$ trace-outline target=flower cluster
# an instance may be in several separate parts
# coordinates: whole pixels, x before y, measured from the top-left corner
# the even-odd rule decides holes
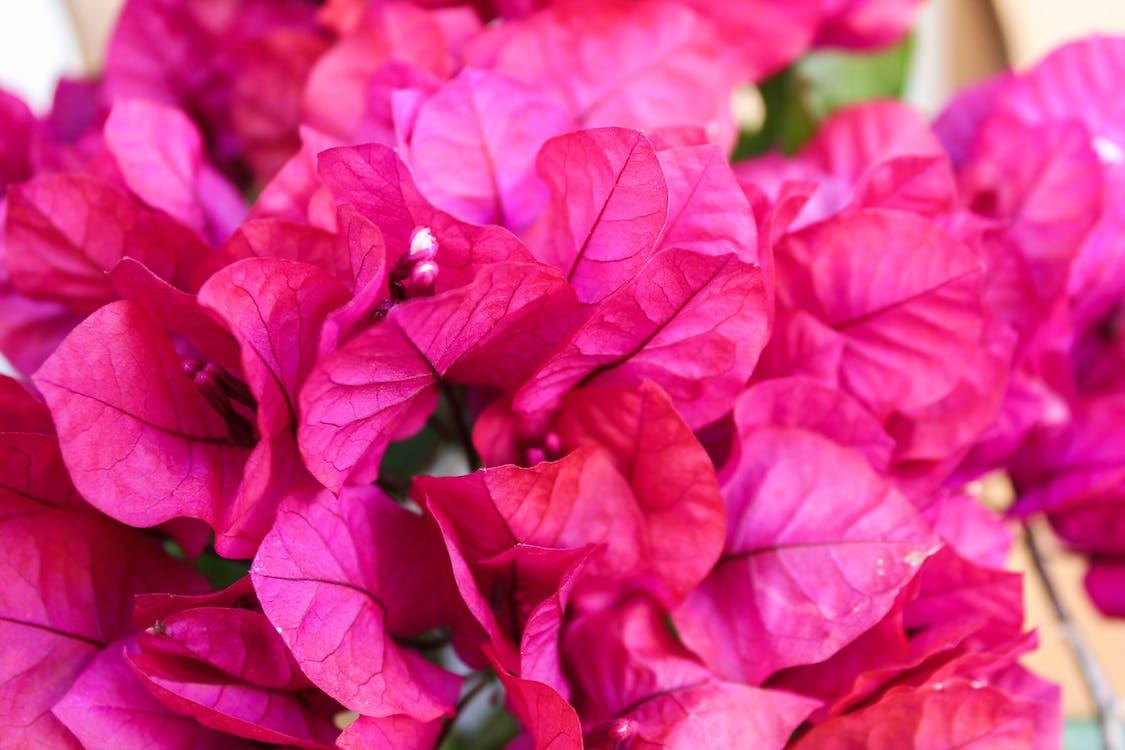
[[[0,746],[19,748],[386,748],[483,747],[496,724],[475,696],[502,690],[517,749],[1048,750],[1059,743],[1058,691],[1017,663],[1036,643],[1023,629],[1021,577],[1001,568],[1011,542],[1006,527],[968,491],[970,481],[998,468],[1013,475],[1022,512],[1048,512],[1065,541],[1094,556],[1089,588],[1107,611],[1125,611],[1118,503],[1125,481],[1120,326],[1125,277],[1121,234],[1125,121],[1113,92],[1125,71],[1125,40],[1093,40],[1064,49],[1032,71],[968,91],[934,124],[894,101],[865,104],[836,113],[801,152],[732,163],[731,89],[777,70],[814,45],[877,46],[899,38],[913,18],[917,0],[482,0],[472,5],[347,0],[131,0],[122,13],[100,81],[60,83],[53,110],[41,119],[0,93],[0,349],[22,377],[0,381]],[[215,591],[196,561],[227,562],[238,580]]]

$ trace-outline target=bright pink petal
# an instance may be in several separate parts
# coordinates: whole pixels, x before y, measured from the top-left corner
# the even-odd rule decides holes
[[[827,659],[887,614],[901,588],[911,579],[936,544],[928,527],[907,500],[872,470],[861,456],[818,435],[790,428],[757,429],[743,437],[742,460],[723,486],[729,513],[728,544],[716,569],[673,617],[684,642],[722,676],[757,683],[779,668]]]
[[[516,77],[549,94],[585,127],[618,126],[648,130],[664,127],[689,125],[704,128],[711,140],[725,147],[732,143],[734,132],[729,112],[729,94],[736,76],[710,23],[681,4],[669,2],[634,3],[617,0],[571,0],[559,2],[526,19],[505,23],[481,35],[470,44],[466,54],[468,64]]]
[[[193,229],[215,240],[225,239],[243,218],[246,209],[235,189],[220,176],[205,161],[201,136],[192,122],[178,110],[142,100],[123,100],[116,102],[105,125],[106,142],[114,156],[129,188],[151,206],[161,209]]]
[[[143,307],[131,302],[117,302],[102,308],[77,328],[33,378],[55,417],[64,458],[77,487],[91,503],[109,515],[138,526],[151,526],[179,516],[197,517],[221,528],[225,499],[232,496],[240,481],[247,450],[233,441],[226,425],[182,371],[181,361],[163,330]]]
[[[154,274],[178,286],[186,286],[190,270],[206,256],[208,249],[197,236],[164,213],[147,209],[114,186],[91,178],[70,175],[43,177],[9,190],[4,239],[9,249],[4,260],[13,288],[36,299],[58,301],[83,314],[117,298],[107,274],[126,255],[146,265]]]
[[[599,302],[633,278],[656,249],[656,244],[668,216],[668,192],[657,156],[650,142],[641,133],[617,128],[604,128],[568,134],[548,141],[540,152],[537,169],[549,187],[551,199],[538,223],[528,233],[528,243],[539,258],[559,269],[577,290],[581,302]]]
[[[574,127],[568,115],[542,94],[527,85],[500,75],[468,68],[420,106],[410,137],[410,162],[416,174],[418,187],[438,207],[464,220],[479,224],[498,224],[516,229],[524,228],[539,213],[546,200],[546,190],[534,174],[535,158],[545,140]]]
[[[976,687],[967,680],[957,680],[945,685],[893,691],[869,708],[820,725],[795,743],[795,750],[944,750],[955,747],[971,750],[1024,750],[1035,747],[1035,708],[1032,704],[1014,699],[1001,690],[990,687]]]
[[[262,543],[251,572],[263,610],[277,628],[309,679],[345,706],[371,717],[406,714],[424,722],[451,712],[459,686],[460,678],[426,661],[421,654],[398,644],[395,638],[406,638],[441,624],[451,595],[441,544],[422,518],[402,509],[373,488],[346,489],[338,498],[325,490],[311,497],[292,496],[279,512],[275,527]]]
[[[628,388],[648,378],[664,388],[689,426],[702,427],[729,410],[729,400],[743,387],[753,369],[766,334],[768,323],[760,269],[733,256],[712,256],[674,249],[658,253],[631,282],[597,306],[589,317],[515,395],[514,409],[530,414],[555,409],[567,389],[587,384]]]
[[[0,743],[16,747],[75,747],[69,733],[49,711],[63,697],[86,664],[111,643],[131,630],[130,613],[133,594],[160,588],[193,591],[206,585],[188,568],[165,556],[157,540],[91,514],[38,506],[26,500],[18,503],[5,501],[0,511],[0,635],[8,645],[0,658]]]
[[[556,428],[564,448],[586,445],[599,445],[614,458],[621,473],[625,476],[643,513],[647,537],[646,554],[670,604],[677,603],[707,575],[721,553],[726,527],[726,513],[710,459],[664,392],[648,381],[637,389],[628,391],[602,388],[579,389],[567,398]]]
[[[204,727],[189,717],[175,713],[160,703],[137,678],[124,658],[127,642],[116,641],[103,650],[78,677],[69,691],[52,709],[52,714],[72,731],[83,747],[158,747],[170,750],[250,750],[254,745],[249,741],[215,732]]]

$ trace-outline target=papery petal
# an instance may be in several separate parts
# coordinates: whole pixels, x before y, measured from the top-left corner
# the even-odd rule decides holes
[[[506,23],[477,37],[466,51],[467,64],[497,71],[525,81],[549,94],[581,124],[588,127],[619,126],[648,130],[668,126],[702,126],[712,141],[729,147],[734,135],[729,112],[729,97],[734,75],[711,24],[681,4],[669,2],[634,3],[617,0],[570,0],[556,3],[525,20]]]
[[[190,270],[206,256],[208,249],[194,233],[164,213],[147,209],[117,188],[105,182],[78,175],[45,176],[9,190],[5,232],[7,272],[14,289],[38,299],[58,301],[83,314],[117,298],[107,274],[127,255],[147,266],[153,273],[177,286],[186,286]]]
[[[422,655],[398,644],[395,638],[411,636],[441,624],[451,595],[441,543],[420,517],[398,507],[374,488],[354,488],[335,496],[326,490],[309,497],[293,495],[279,511],[278,520],[258,552],[251,573],[263,610],[278,629],[309,680],[347,707],[374,718],[406,714],[423,722],[451,712],[461,680],[424,659]]]
[[[540,259],[558,268],[575,288],[583,303],[599,302],[633,278],[655,250],[668,213],[668,191],[657,156],[650,142],[639,132],[616,128],[603,128],[564,135],[548,141],[538,155],[537,170],[550,189],[551,199],[538,223],[528,232],[529,245]]]
[[[0,659],[0,743],[17,747],[76,747],[68,732],[49,711],[63,697],[86,664],[102,650],[129,631],[132,594],[160,588],[191,591],[201,590],[206,584],[188,568],[165,556],[157,540],[91,514],[39,506],[29,501],[5,502],[0,509],[0,635],[8,645]]]
[[[225,498],[232,496],[240,481],[247,450],[231,440],[227,426],[182,372],[180,360],[163,330],[143,307],[134,302],[116,302],[100,309],[74,331],[33,378],[55,417],[64,459],[78,488],[89,502],[113,517],[140,526],[151,526],[178,516],[192,516],[221,527]]]
[[[659,252],[630,283],[604,301],[513,397],[515,411],[532,414],[556,408],[561,396],[571,388],[587,384],[630,388],[648,378],[664,388],[689,426],[696,428],[711,422],[729,409],[729,400],[748,380],[766,335],[768,323],[761,270],[732,256],[711,256],[676,249]]]
[[[684,642],[722,676],[756,684],[780,667],[819,661],[833,654],[887,614],[900,590],[936,546],[928,526],[903,496],[873,471],[861,456],[813,433],[786,428],[759,428],[742,437],[742,461],[722,487],[728,504],[729,526],[726,549],[714,572],[673,616]]]
[[[669,197],[668,219],[664,227],[658,244],[660,248],[678,247],[703,253],[718,255],[733,252],[749,262],[759,262],[757,229],[750,204],[740,188],[724,153],[717,146],[702,145],[664,149],[657,153],[668,185]]]
[[[646,520],[647,555],[669,601],[674,605],[703,579],[720,556],[726,529],[726,513],[710,459],[662,389],[646,380],[638,389],[627,391],[603,388],[588,388],[575,391],[566,399],[556,429],[564,448],[595,444],[609,452],[628,481]]]
[[[874,705],[862,711],[844,716],[816,727],[796,743],[795,750],[943,750],[956,747],[978,750],[1024,750],[1034,747],[1035,709],[1031,704],[1011,698],[1002,691],[991,687],[976,688],[966,679],[938,687],[928,686],[917,690],[905,689],[893,691]]]
[[[410,162],[417,177],[418,187],[434,205],[463,220],[479,224],[498,224],[517,229],[525,227],[540,211],[546,200],[546,190],[534,174],[535,157],[544,141],[574,127],[568,115],[544,95],[516,80],[483,71],[466,69],[420,106],[410,136]]]
[[[224,240],[243,218],[246,209],[236,190],[212,169],[205,161],[201,136],[188,117],[178,110],[138,99],[117,101],[106,122],[105,131],[107,145],[115,157],[128,187],[151,206],[163,210],[186,225],[215,240]]]
[[[885,419],[896,409],[910,409],[944,397],[960,380],[963,363],[979,350],[985,330],[980,297],[982,270],[980,261],[970,249],[919,217],[899,212],[868,210],[827,222],[791,236],[781,245],[777,259],[779,309],[805,309],[844,337],[845,346],[840,363],[839,384],[858,399],[878,418]]]
[[[359,335],[338,351],[321,361],[308,377],[300,396],[301,423],[298,434],[301,453],[310,472],[328,487],[338,489],[350,480],[357,483],[375,478],[384,449],[396,438],[408,436],[422,427],[436,403],[438,380],[431,366],[394,323],[378,325]]]
[[[189,717],[178,714],[162,705],[139,681],[124,658],[127,642],[117,641],[102,651],[77,678],[69,691],[52,709],[52,714],[72,731],[83,747],[158,747],[170,750],[249,750],[254,746],[250,741],[215,732],[204,727]]]

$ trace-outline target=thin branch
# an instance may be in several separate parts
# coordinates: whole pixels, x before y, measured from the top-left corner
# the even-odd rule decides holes
[[[1061,635],[1067,643],[1082,674],[1096,708],[1105,750],[1125,750],[1125,739],[1117,712],[1119,702],[1111,684],[1087,641],[1075,623],[1049,572],[1039,544],[1030,526],[1025,526],[1025,539],[1035,571],[1051,604]]]
[[[442,744],[447,738],[464,708],[470,704],[479,694],[493,683],[496,675],[492,672],[481,672],[478,677],[477,681],[459,700],[456,706],[454,715],[447,721],[434,744],[434,748],[440,748]]]
[[[453,418],[455,428],[469,464],[470,470],[474,471],[481,468],[483,464],[476,450],[472,440],[472,434],[466,419],[466,415],[455,385],[442,381],[440,389],[448,402]]]

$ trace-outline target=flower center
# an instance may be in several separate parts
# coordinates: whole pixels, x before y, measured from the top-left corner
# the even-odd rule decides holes
[[[399,259],[389,274],[389,283],[392,301],[401,301],[417,297],[432,296],[439,271],[435,257],[439,246],[429,227],[419,227],[413,234],[409,251]]]
[[[636,736],[637,728],[635,722],[625,718],[618,718],[598,727],[585,735],[585,744],[590,748],[620,749],[624,743]]]
[[[192,380],[196,388],[212,408],[226,423],[231,440],[240,446],[251,447],[256,443],[255,429],[250,419],[237,410],[235,403],[240,404],[252,414],[256,409],[256,401],[246,385],[223,368],[213,363],[193,358],[183,358],[181,365],[183,374]]]

